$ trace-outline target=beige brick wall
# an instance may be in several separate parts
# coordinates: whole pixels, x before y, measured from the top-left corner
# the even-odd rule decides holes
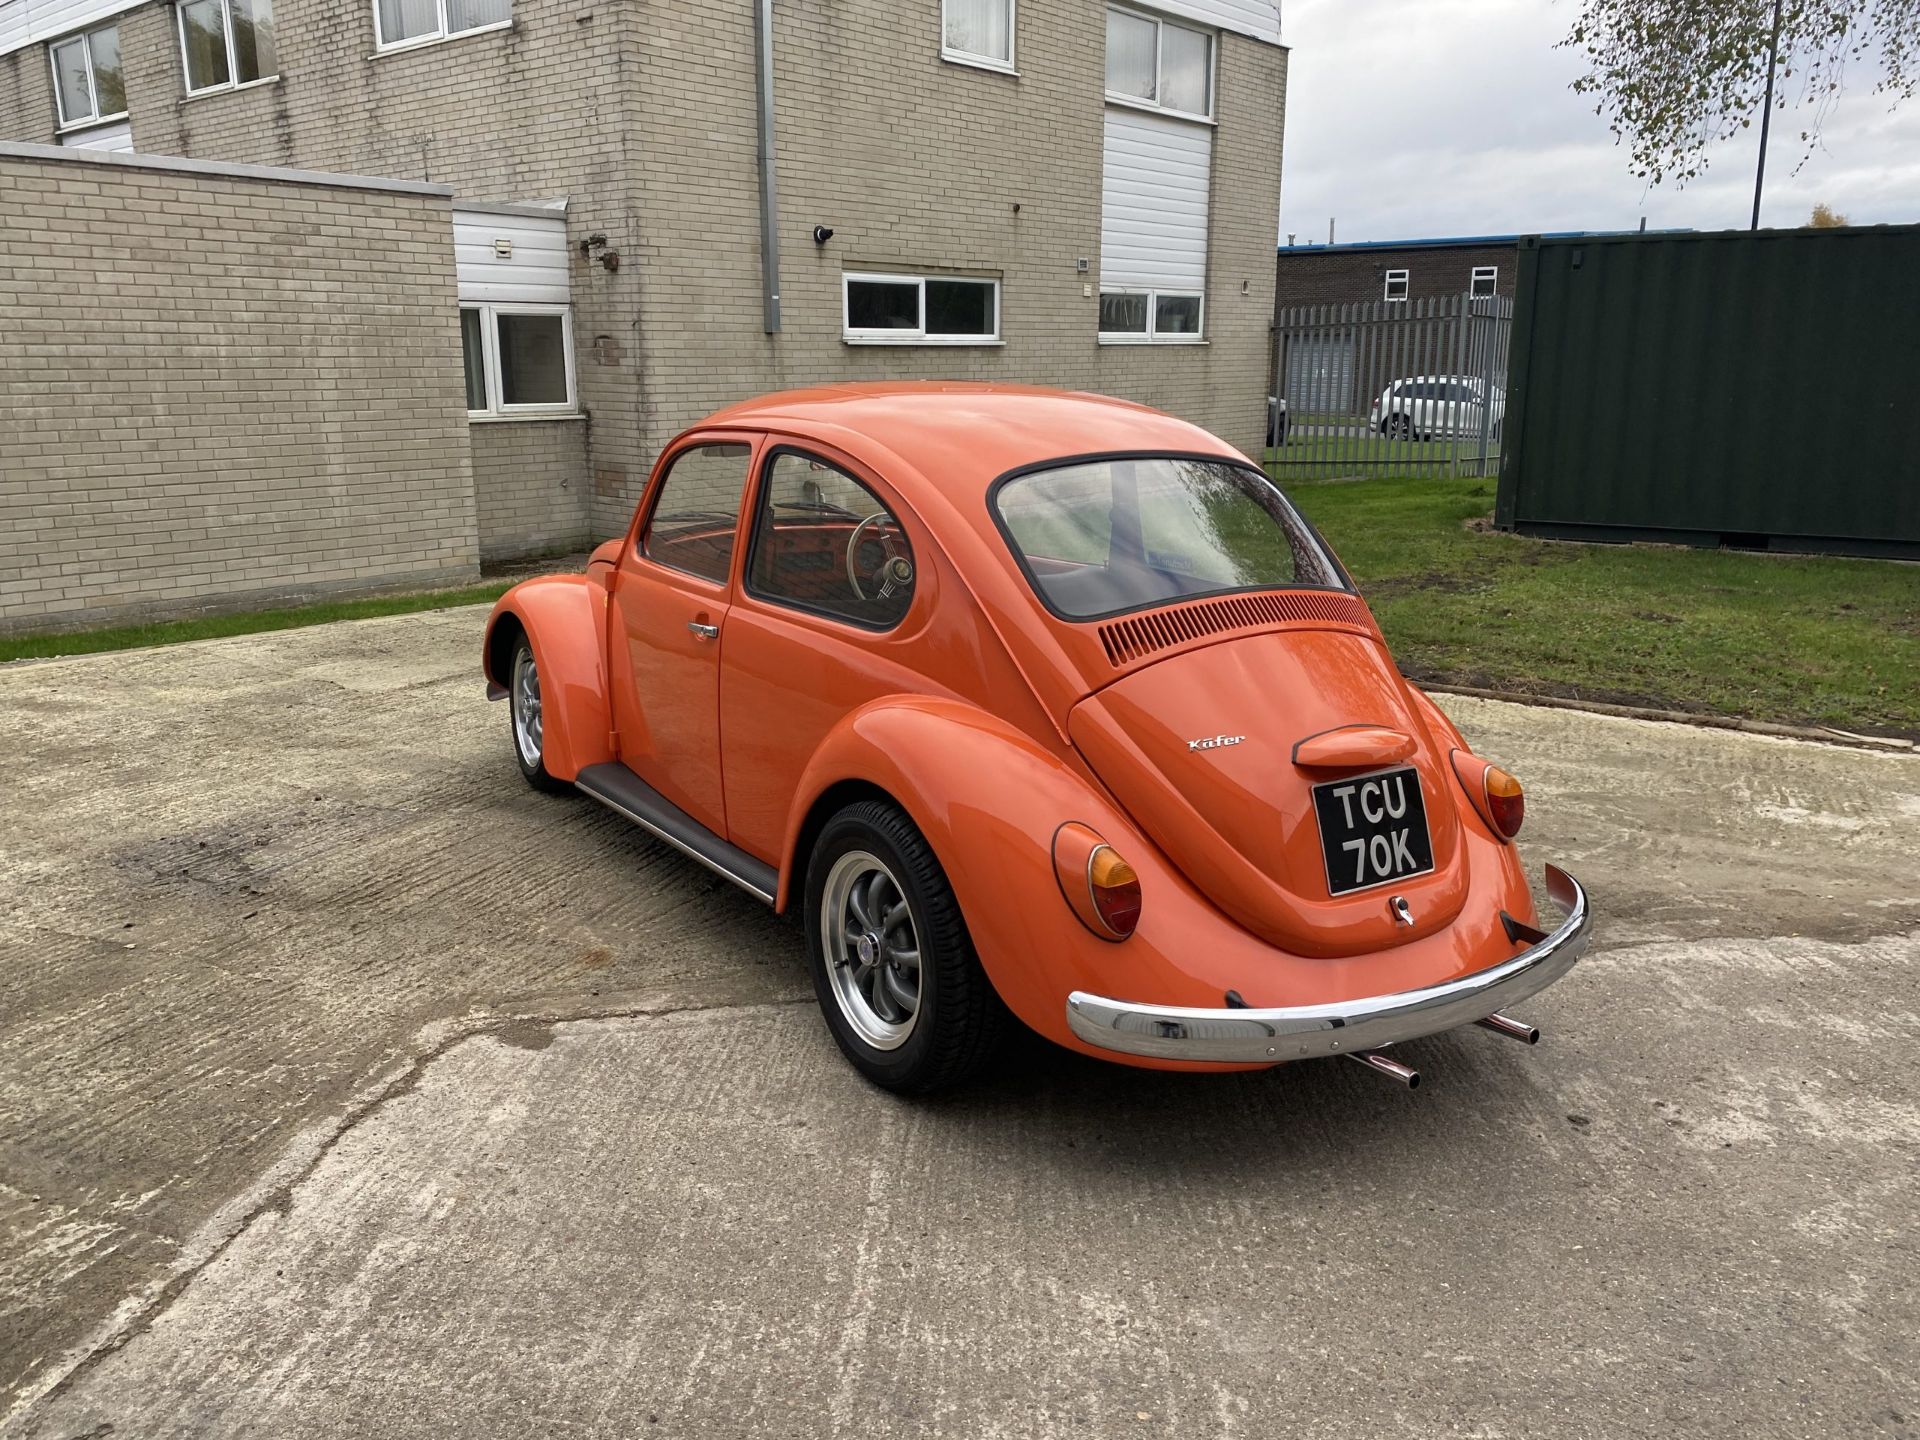
[[[606,538],[590,533],[586,423],[570,421],[475,423],[469,428],[480,559],[485,564],[587,548],[591,539]]]
[[[170,5],[147,5],[121,19],[136,147],[143,150],[446,182],[465,198],[517,201],[568,195],[570,241],[603,232],[624,262],[616,275],[576,258],[573,279],[579,388],[591,418],[586,460],[592,533],[619,530],[661,444],[718,405],[771,389],[845,378],[940,377],[1003,379],[1108,391],[1172,409],[1252,451],[1261,441],[1268,370],[1287,52],[1233,35],[1221,36],[1205,347],[1099,347],[1096,300],[1081,293],[1099,274],[1104,15],[1100,0],[1020,0],[1015,78],[940,60],[940,0],[775,0],[777,111],[785,329],[777,338],[762,334],[752,0],[515,0],[513,27],[375,58],[370,0],[276,0],[280,81],[227,94],[184,99]],[[1002,275],[1004,346],[992,349],[849,347],[841,341],[840,274],[857,267],[971,270]],[[32,108],[0,69],[0,124]],[[823,249],[809,239],[816,222],[837,232]]]
[[[941,61],[939,0],[787,0],[776,3],[778,140],[784,328],[777,338],[761,335],[752,6],[725,0],[694,0],[656,10],[641,47],[648,74],[682,74],[683,85],[650,89],[639,192],[650,281],[643,311],[649,451],[717,405],[770,389],[836,379],[918,377],[1010,380],[1116,393],[1185,415],[1253,453],[1264,435],[1287,52],[1236,36],[1222,36],[1210,230],[1207,346],[1098,346],[1097,297],[1101,209],[1105,9],[1091,0],[1021,0],[1014,77]],[[854,270],[965,271],[1002,276],[1003,347],[851,347],[841,340],[841,274]],[[816,223],[836,231],[824,247],[809,238]]]
[[[0,57],[0,138],[50,145],[56,138],[58,122],[46,46],[36,44]]]
[[[633,204],[643,82],[634,57],[645,16],[660,7],[643,0],[516,0],[512,27],[376,56],[371,0],[276,0],[277,81],[256,87],[186,98],[169,3],[144,6],[120,18],[134,145],[142,151],[443,183],[465,199],[522,202],[567,197],[580,405],[592,415],[590,458],[575,478],[584,491],[599,487],[621,495],[644,478],[648,461],[641,310],[647,278],[635,262],[642,229]],[[577,253],[578,241],[602,233],[624,262],[616,273]],[[622,514],[598,527],[619,529]],[[624,506],[601,504],[609,517]]]
[[[175,613],[272,596],[467,580],[478,573],[474,507],[460,366],[447,196],[179,172],[13,146],[0,163],[0,381],[0,629],[20,631],[126,616]]]

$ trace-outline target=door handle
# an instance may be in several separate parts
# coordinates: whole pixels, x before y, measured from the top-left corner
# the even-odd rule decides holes
[[[718,626],[690,620],[687,625],[688,630],[698,639],[705,640],[716,640],[720,632]]]

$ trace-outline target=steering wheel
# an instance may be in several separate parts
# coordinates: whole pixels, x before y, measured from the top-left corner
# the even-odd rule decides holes
[[[846,550],[846,567],[849,583],[856,597],[863,601],[889,599],[898,586],[910,583],[913,577],[911,560],[895,551],[891,536],[878,536],[887,553],[881,564],[868,578],[870,583],[879,581],[877,593],[869,595],[863,587],[858,571],[857,558],[862,540],[870,529],[885,526],[898,533],[900,525],[883,509],[861,520],[850,534]]]

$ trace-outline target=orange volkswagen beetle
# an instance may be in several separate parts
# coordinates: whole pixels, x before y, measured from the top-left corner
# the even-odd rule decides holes
[[[1570,875],[1548,866],[1546,887],[1566,918],[1545,934],[1512,843],[1524,815],[1521,785],[1471,750],[1444,714],[1399,675],[1370,613],[1332,553],[1265,475],[1217,437],[1152,409],[1103,397],[1000,385],[901,382],[792,391],[724,409],[665,448],[626,535],[595,550],[585,572],[520,583],[495,605],[483,648],[490,697],[509,699],[514,750],[524,778],[542,790],[583,791],[779,911],[801,908],[821,1010],[843,1053],[875,1083],[913,1093],[952,1083],[980,1066],[1012,1015],[1049,1039],[1094,1056],[1163,1069],[1227,1071],[1343,1054],[1412,1086],[1419,1077],[1386,1048],[1472,1022],[1531,1043],[1538,1032],[1499,1012],[1564,976],[1587,943],[1587,898]]]

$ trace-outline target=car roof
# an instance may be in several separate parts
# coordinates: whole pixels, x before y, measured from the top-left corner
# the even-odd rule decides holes
[[[941,381],[840,384],[773,394],[722,409],[688,433],[730,429],[770,432],[837,448],[894,486],[953,563],[961,584],[971,592],[1063,740],[1068,712],[1112,670],[1095,636],[1062,633],[1092,628],[1055,620],[1044,610],[994,523],[985,495],[995,479],[1014,470],[1087,456],[1165,452],[1202,455],[1250,466],[1248,458],[1205,430],[1149,407],[1105,396],[1009,384]]]
[[[776,431],[830,442],[898,481],[910,482],[915,471],[951,496],[984,488],[1009,470],[1077,456],[1107,453],[1169,451],[1217,455],[1246,462],[1245,456],[1201,428],[1146,406],[1108,396],[1011,384],[949,381],[892,381],[838,384],[776,393],[723,408],[696,429],[739,428]]]

